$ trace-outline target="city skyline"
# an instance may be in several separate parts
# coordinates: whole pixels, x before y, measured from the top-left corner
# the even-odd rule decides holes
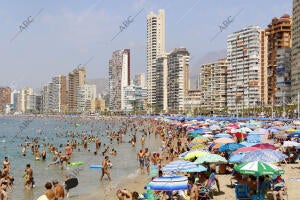
[[[125,3],[119,3],[118,9],[110,2],[104,0],[72,3],[71,1],[61,2],[57,1],[51,2],[45,2],[37,4],[32,1],[20,2],[13,1],[9,2],[0,1],[1,19],[5,27],[0,36],[2,45],[0,49],[2,57],[2,64],[0,78],[0,86],[14,86],[19,89],[26,86],[39,88],[48,83],[49,78],[61,74],[66,74],[80,64],[84,65],[86,62],[90,61],[86,67],[88,79],[108,77],[108,61],[112,51],[119,49],[130,48],[132,59],[132,75],[146,72],[146,17],[150,11],[155,12],[159,9],[165,9],[166,23],[166,51],[168,52],[177,47],[183,46],[187,48],[191,54],[190,68],[191,74],[198,73],[202,64],[209,61],[213,61],[223,56],[216,57],[226,49],[226,37],[233,32],[251,25],[257,25],[266,28],[272,18],[281,16],[286,13],[292,16],[292,0],[283,2],[278,0],[274,1],[269,0],[262,2],[258,1],[242,2],[234,0],[225,2],[215,0],[210,2],[197,0],[184,2],[176,1],[171,2],[165,1],[129,1]],[[211,38],[220,31],[219,26],[230,16],[234,16],[243,9],[225,29],[211,42]],[[11,43],[10,39],[19,31],[20,25],[25,21],[30,19],[26,29],[21,31]],[[127,19],[132,19],[116,38],[111,42],[111,38],[119,32],[119,28]],[[205,18],[205,21],[198,19]],[[257,7],[258,2],[261,6]]]

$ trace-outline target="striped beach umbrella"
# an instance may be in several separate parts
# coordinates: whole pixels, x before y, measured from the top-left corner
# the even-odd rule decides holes
[[[234,170],[242,174],[250,174],[256,176],[270,175],[277,174],[282,174],[285,172],[282,169],[272,164],[264,162],[256,161],[252,162],[247,162],[239,164],[234,167]]]
[[[158,177],[153,180],[149,183],[149,186],[151,190],[162,191],[167,191],[182,190],[186,190],[188,187],[188,182],[187,177],[183,176],[161,176],[163,177]]]
[[[196,164],[192,162],[183,160],[179,160],[171,162],[162,168],[162,171],[165,172],[183,172],[181,171],[189,169],[193,168],[197,168]]]

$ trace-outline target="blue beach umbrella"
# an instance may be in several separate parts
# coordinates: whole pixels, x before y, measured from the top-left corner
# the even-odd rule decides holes
[[[241,162],[251,162],[255,161],[266,162],[279,162],[283,160],[288,157],[289,156],[287,156],[279,151],[268,149],[262,149],[264,150],[259,150],[248,152],[241,160]]]
[[[244,147],[249,147],[257,144],[259,143],[254,143],[246,141],[239,143],[240,144],[246,146]]]
[[[183,176],[161,176],[163,177],[158,177],[153,180],[149,183],[149,186],[151,190],[164,191],[184,190],[185,190],[189,187],[187,186],[188,182],[187,177]]]
[[[299,138],[300,136],[300,132],[295,132],[290,134],[289,133],[288,137],[297,138]]]
[[[198,166],[194,168],[184,169],[180,171],[182,172],[186,172],[190,173],[195,172],[202,172],[207,171],[207,168],[203,167],[205,166],[199,165]]]
[[[253,135],[248,135],[247,138],[247,142],[256,143],[260,143],[261,142],[261,138],[260,135],[252,134]]]
[[[162,171],[165,172],[182,172],[184,170],[188,170],[193,168],[197,168],[197,165],[195,163],[188,161],[182,160],[179,160],[171,162],[162,168]]]
[[[236,143],[229,143],[225,144],[222,144],[218,150],[220,152],[227,152],[234,151],[243,147],[244,147],[246,146]]]
[[[214,134],[214,138],[231,138],[233,137],[229,134],[225,133],[220,133],[215,135]]]
[[[241,163],[242,158],[247,154],[244,152],[240,152],[242,153],[239,153],[235,155],[233,155],[229,158],[228,162],[231,163]]]
[[[194,134],[204,134],[203,130],[201,129],[196,129],[188,133],[191,134],[193,135]]]

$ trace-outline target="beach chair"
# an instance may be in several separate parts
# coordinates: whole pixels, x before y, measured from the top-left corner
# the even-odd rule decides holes
[[[235,187],[235,192],[236,200],[251,200],[251,198],[249,194],[250,190],[249,186],[245,184],[236,184]]]
[[[213,199],[213,192],[212,188],[216,183],[215,177],[215,173],[211,173],[209,178],[205,187],[201,187],[199,190],[199,197],[198,199],[200,200]]]

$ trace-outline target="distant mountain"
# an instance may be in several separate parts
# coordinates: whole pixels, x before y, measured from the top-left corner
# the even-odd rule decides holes
[[[91,84],[96,85],[96,90],[97,94],[102,93],[100,94],[104,94],[108,93],[109,86],[108,85],[108,79],[104,78],[99,78],[101,79],[87,79],[86,82],[87,84]]]

